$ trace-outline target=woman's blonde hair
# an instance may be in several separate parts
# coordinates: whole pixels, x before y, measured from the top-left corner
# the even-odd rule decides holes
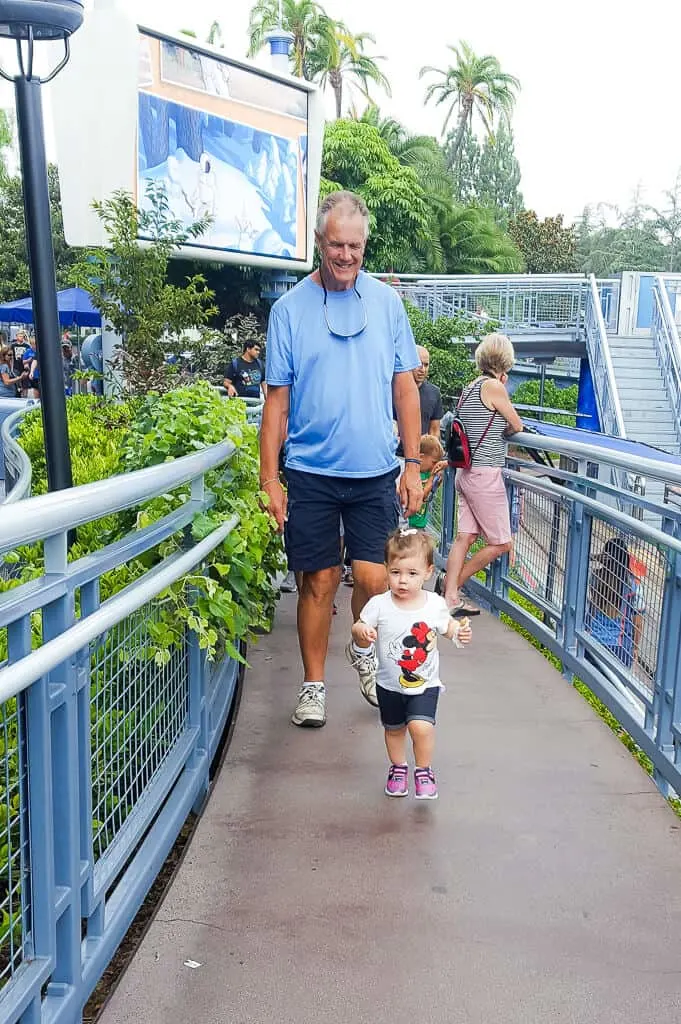
[[[12,364],[13,360],[13,351],[11,347],[6,345],[0,346],[0,360]]]
[[[499,333],[493,333],[484,337],[476,349],[475,354],[476,364],[481,373],[494,375],[506,373],[513,367],[515,360],[515,355],[512,343],[508,337]]]

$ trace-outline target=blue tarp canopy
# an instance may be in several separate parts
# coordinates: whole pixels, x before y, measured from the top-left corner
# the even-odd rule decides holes
[[[89,294],[85,290],[77,288],[70,288],[57,293],[58,300],[59,320],[61,326],[101,327],[101,314],[93,307]],[[33,324],[33,314],[32,301],[31,296],[0,306],[0,323],[27,324]]]
[[[582,428],[565,426],[523,417],[523,423],[541,435],[551,438],[588,444],[625,455],[629,454],[678,465],[679,459],[678,455],[672,455],[658,448],[644,443],[612,436]]]

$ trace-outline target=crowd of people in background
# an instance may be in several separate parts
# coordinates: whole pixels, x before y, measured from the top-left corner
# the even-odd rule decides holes
[[[18,330],[10,342],[6,331],[0,332],[0,398],[26,398],[40,400],[41,384],[40,359],[37,343],[34,335],[24,330]],[[80,358],[74,348],[69,330],[64,330],[61,339],[61,352],[64,389],[66,395],[72,395],[75,389],[76,373],[82,369]]]

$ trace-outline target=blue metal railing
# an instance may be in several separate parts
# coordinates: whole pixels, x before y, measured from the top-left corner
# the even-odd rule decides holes
[[[669,284],[660,276],[656,276],[653,285],[653,313],[651,330],[665,386],[668,393],[678,440],[681,445],[681,346],[675,317],[672,311],[668,290]]]
[[[210,766],[236,692],[240,667],[229,659],[210,666],[189,629],[162,657],[155,657],[154,629],[168,599],[168,588],[198,568],[234,527],[235,516],[199,542],[192,542],[187,527],[211,502],[204,476],[229,460],[234,445],[224,443],[178,460],[124,476],[23,501],[20,516],[5,517],[0,552],[41,541],[44,546],[44,575],[0,594],[0,633],[8,655],[0,668],[0,1020],[5,1024],[43,1021],[74,1024],[135,915],[190,812],[206,795]],[[67,531],[179,489],[186,497],[171,514],[75,562],[67,559]],[[186,545],[107,600],[100,599],[100,577],[152,551],[183,530]]]
[[[681,661],[678,654],[681,625],[681,509],[666,504],[662,506],[586,474],[588,466],[595,463],[607,470],[625,470],[678,487],[681,483],[681,466],[604,451],[591,445],[550,439],[550,450],[567,458],[573,468],[552,470],[517,456],[509,458],[506,474],[514,536],[514,552],[491,564],[482,578],[468,580],[467,587],[473,596],[496,613],[506,613],[561,662],[565,676],[583,680],[603,702],[651,760],[657,785],[668,796],[670,789],[681,794]],[[607,544],[615,537],[625,546],[629,558],[626,584],[637,597],[622,609],[622,622],[614,618],[614,639],[595,627],[594,576]],[[455,495],[453,474],[448,472],[442,488],[438,564],[443,568],[455,530]],[[656,512],[662,525],[660,530],[618,509],[622,504]],[[525,433],[513,437],[513,444],[542,452],[548,440]]]

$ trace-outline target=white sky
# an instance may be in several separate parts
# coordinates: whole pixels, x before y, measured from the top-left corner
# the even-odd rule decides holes
[[[516,75],[523,84],[513,121],[525,202],[542,216],[563,212],[568,221],[578,216],[585,204],[602,201],[626,206],[638,184],[643,185],[645,202],[659,203],[663,189],[671,187],[681,164],[681,129],[677,124],[681,7],[677,0],[649,0],[643,5],[616,4],[613,0],[576,0],[557,8],[541,0],[485,0],[485,4],[464,4],[443,0],[401,0],[322,0],[330,16],[342,17],[352,32],[369,31],[377,38],[376,52],[388,57],[383,67],[394,88],[392,100],[375,93],[382,110],[400,119],[410,130],[438,134],[444,117],[440,108],[423,108],[424,83],[417,76],[424,63],[445,68],[454,58],[445,45],[465,38],[477,53],[497,55],[504,70]],[[119,0],[135,18],[149,26],[174,30],[192,28],[204,39],[212,20],[220,20],[225,38],[225,53],[241,57],[246,53],[249,0]]]

